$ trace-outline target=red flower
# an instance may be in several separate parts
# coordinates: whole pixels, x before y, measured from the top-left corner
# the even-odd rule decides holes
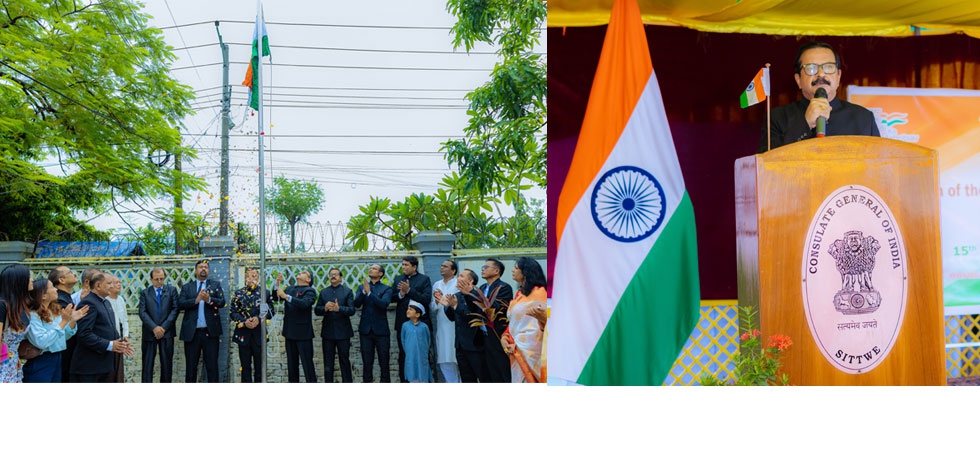
[[[785,335],[777,334],[770,337],[767,348],[775,348],[779,351],[783,351],[793,344],[791,338]]]
[[[747,332],[745,333],[744,333],[740,336],[740,340],[743,341],[743,342],[748,340],[749,338],[749,333]]]
[[[755,337],[759,337],[757,336],[761,335],[761,331],[757,329],[755,330],[754,330],[752,334]]]

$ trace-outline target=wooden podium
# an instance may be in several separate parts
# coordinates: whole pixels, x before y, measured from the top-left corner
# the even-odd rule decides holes
[[[946,385],[937,157],[933,150],[901,141],[861,136],[836,136],[798,142],[763,154],[740,158],[735,165],[739,305],[757,307],[762,338],[778,333],[790,336],[794,344],[782,354],[782,369],[794,385]],[[870,241],[870,232],[847,231],[850,221],[842,221],[845,212],[868,216],[881,227],[897,226],[905,247],[899,248],[889,233]],[[832,245],[855,251],[852,259],[861,261],[861,244],[881,246],[874,270],[860,269],[839,251],[831,257]],[[846,346],[834,346],[835,340],[871,340],[875,337],[891,337],[886,351],[881,344],[851,352]],[[882,318],[897,315],[896,302],[905,293],[904,311],[891,330]],[[859,366],[853,362],[880,358],[869,370],[842,370],[842,366]],[[817,290],[817,277],[837,283],[832,289]],[[881,201],[865,197],[858,192],[865,189],[875,192]],[[829,221],[839,230],[823,234]],[[893,275],[904,270],[905,276]]]

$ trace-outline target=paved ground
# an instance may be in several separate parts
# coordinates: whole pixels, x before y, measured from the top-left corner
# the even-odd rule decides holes
[[[962,377],[958,378],[949,378],[947,382],[947,386],[980,386],[980,377]]]

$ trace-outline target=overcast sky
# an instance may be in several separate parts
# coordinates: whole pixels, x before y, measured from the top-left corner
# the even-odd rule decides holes
[[[464,94],[485,82],[497,58],[490,46],[480,46],[470,54],[453,50],[449,28],[455,23],[442,0],[349,2],[345,1],[280,0],[263,2],[273,62],[263,67],[266,132],[266,185],[279,176],[318,182],[326,196],[324,210],[311,218],[313,222],[346,222],[373,195],[399,200],[411,193],[434,191],[439,180],[451,169],[439,151],[440,142],[460,136],[467,121]],[[221,55],[214,21],[219,21],[222,38],[230,47],[231,116],[234,124],[230,140],[230,214],[234,220],[257,223],[258,164],[257,153],[257,119],[246,106],[246,88],[241,85],[247,67],[256,11],[256,2],[221,0],[147,0],[144,11],[153,17],[151,24],[162,29],[166,42],[176,50],[172,76],[195,89],[197,114],[185,120],[184,143],[197,147],[200,157],[183,165],[184,171],[203,177],[211,184],[210,191],[194,195],[184,207],[217,219],[220,160]],[[108,215],[92,221],[100,229],[124,228],[117,215]],[[131,217],[133,227],[147,223],[146,218]],[[544,190],[534,190],[529,196],[544,199]],[[541,53],[547,48],[542,34]]]

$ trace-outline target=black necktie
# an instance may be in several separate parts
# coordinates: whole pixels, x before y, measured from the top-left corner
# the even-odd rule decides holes
[[[111,304],[107,298],[103,300],[106,308],[108,312],[109,323],[112,324],[114,329],[119,330],[119,325],[115,317],[113,308]],[[121,337],[121,331],[119,334],[116,338]]]

